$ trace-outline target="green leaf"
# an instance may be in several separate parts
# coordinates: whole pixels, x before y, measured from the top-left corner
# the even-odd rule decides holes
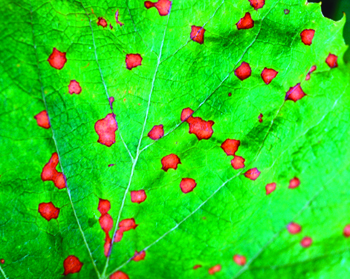
[[[2,110],[0,114],[0,210],[0,271],[5,278],[63,278],[110,278],[121,278],[120,271],[132,278],[335,278],[345,278],[350,263],[348,203],[350,115],[349,67],[342,61],[346,48],[342,35],[345,19],[335,22],[322,16],[320,5],[298,0],[270,0],[255,9],[248,0],[174,1],[168,13],[166,0],[154,4],[141,1],[24,1],[5,1],[1,7],[1,82]],[[193,109],[193,116],[180,120],[184,108]],[[116,236],[121,239],[108,248],[108,241]],[[312,65],[318,68],[306,80]],[[266,75],[277,74],[270,82]]]

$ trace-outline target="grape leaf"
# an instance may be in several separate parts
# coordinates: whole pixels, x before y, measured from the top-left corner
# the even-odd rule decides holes
[[[349,144],[350,131],[349,66],[342,61],[346,48],[342,35],[345,19],[335,22],[322,16],[320,5],[298,0],[271,0],[157,1],[24,1],[5,1],[1,8],[1,91],[3,107],[1,114],[0,217],[0,272],[6,278],[205,278],[341,278],[346,276],[350,258],[349,251],[350,221],[348,216]]]

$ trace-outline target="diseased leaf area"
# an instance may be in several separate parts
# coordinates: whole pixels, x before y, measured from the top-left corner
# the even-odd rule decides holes
[[[2,100],[0,146],[0,272],[4,278],[202,278],[347,278],[350,261],[349,248],[349,147],[350,128],[349,71],[342,58],[346,49],[342,35],[345,17],[337,23],[322,16],[320,5],[294,0],[141,1],[72,1],[11,1],[1,5],[1,92]]]

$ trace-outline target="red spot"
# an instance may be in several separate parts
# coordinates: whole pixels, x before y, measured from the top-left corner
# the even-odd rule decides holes
[[[312,66],[306,77],[306,80],[310,80],[311,76],[311,72],[312,73],[318,68],[315,66],[316,65]]]
[[[103,28],[107,27],[107,21],[102,17],[98,17],[97,25],[100,26],[104,27]]]
[[[111,113],[104,117],[106,118],[101,119],[96,122],[94,127],[96,132],[99,136],[98,142],[109,147],[113,144],[115,143],[115,132],[117,131],[118,127],[117,123],[115,119],[115,115]]]
[[[263,115],[261,112],[260,115],[258,117],[260,123],[264,122],[263,121],[262,117],[263,119]]]
[[[232,93],[228,93],[228,96],[231,97],[232,95]]]
[[[315,30],[309,29],[305,29],[307,30],[303,30],[300,35],[301,37],[302,42],[306,45],[310,46],[312,43],[313,37],[314,39]]]
[[[62,189],[66,187],[66,181],[64,174],[61,172],[57,172],[56,168],[59,162],[58,154],[56,152],[54,153],[53,153],[48,163],[45,165],[41,174],[41,179],[44,181],[53,181],[55,186],[59,189]]]
[[[118,229],[114,237],[114,242],[119,242],[121,241],[123,236],[123,231],[124,233],[123,229]]]
[[[192,268],[195,269],[197,269],[202,267],[202,265],[196,265]]]
[[[268,195],[274,191],[275,191],[276,187],[276,183],[269,183],[271,184],[267,184],[265,187],[266,191],[266,195]]]
[[[50,123],[47,112],[46,110],[42,111],[33,117],[36,119],[38,126],[42,127],[46,129],[50,128]]]
[[[217,264],[219,265],[216,265],[212,267],[208,270],[209,274],[212,274],[210,275],[217,273],[215,272],[219,272],[221,269],[221,265]]]
[[[38,211],[41,215],[44,218],[48,221],[50,221],[52,219],[57,219],[60,211],[60,209],[54,206],[52,202],[48,202],[50,203],[40,203],[39,206]]]
[[[113,227],[113,220],[111,216],[107,213],[105,213],[99,218],[99,222],[102,229],[106,234],[106,236]]]
[[[111,239],[107,233],[106,236],[104,246],[104,255],[107,257],[109,257],[111,250]]]
[[[300,243],[302,247],[307,248],[310,246],[311,246],[312,242],[312,238],[308,237],[304,237],[301,241]]]
[[[344,236],[348,238],[350,235],[350,225],[346,225],[344,228],[343,232]]]
[[[248,63],[244,62],[242,62],[242,63],[234,72],[237,77],[242,81],[250,77],[251,75],[251,68]]]
[[[111,167],[115,165],[116,164],[109,164],[108,167]]]
[[[145,1],[144,4],[147,9],[154,7],[157,9],[160,16],[165,16],[169,14],[172,2],[168,0],[159,0],[158,2],[154,2],[154,3],[149,1]]]
[[[285,100],[291,100],[295,102],[301,99],[306,95],[303,91],[299,83],[295,86],[290,88],[288,92],[286,93]]]
[[[136,203],[140,204],[140,203],[144,202],[147,197],[145,192],[144,190],[140,190],[138,191],[131,191],[131,201],[134,203]]]
[[[125,61],[126,63],[126,67],[129,71],[130,70],[136,67],[141,65],[142,59],[143,59],[140,54],[127,54],[126,57]]]
[[[235,151],[236,153],[240,145],[240,140],[230,139],[226,139],[221,145],[222,150],[228,155],[226,156],[235,155]]]
[[[153,140],[157,140],[163,137],[164,136],[164,132],[163,125],[155,125],[148,134],[148,137],[152,139]]]
[[[291,179],[289,183],[289,187],[287,188],[293,189],[299,187],[300,183],[300,180],[298,178],[295,178]]]
[[[122,237],[123,237],[123,233],[132,229],[134,229],[138,226],[135,222],[134,218],[130,218],[132,219],[126,219],[122,220],[119,224],[119,228],[116,233],[114,237],[114,242],[118,242],[121,241]]]
[[[191,27],[191,31],[190,38],[194,41],[200,44],[203,44],[204,42],[204,34],[206,30],[202,27],[200,26],[196,26],[192,25]]]
[[[116,24],[120,25],[121,26],[125,25],[124,24],[120,22],[118,18],[119,18],[119,10],[117,10],[115,14]]]
[[[234,255],[233,260],[235,263],[241,266],[242,266],[246,264],[246,257],[241,255]]]
[[[338,56],[331,54],[330,53],[326,60],[326,62],[330,68],[333,68],[338,67],[338,63],[337,62]]]
[[[292,222],[288,224],[287,229],[290,234],[297,234],[302,231],[300,230],[302,229],[300,225],[296,223]]]
[[[79,82],[78,82],[75,80],[71,80],[69,85],[68,86],[70,95],[71,94],[80,94],[82,90],[81,86],[80,86]]]
[[[81,269],[83,265],[83,264],[76,256],[72,255],[70,255],[65,259],[63,264],[64,266],[64,275],[67,275],[71,273],[78,273]]]
[[[261,76],[266,85],[270,84],[273,79],[277,76],[278,72],[272,69],[264,68],[264,69],[261,74]]]
[[[197,136],[198,140],[207,139],[209,139],[212,135],[214,131],[213,132],[212,126],[214,125],[214,121],[208,120],[210,121],[205,121],[201,119],[203,118],[197,117],[190,117],[186,120],[189,124],[189,132],[190,134],[194,134]]]
[[[166,156],[161,159],[162,168],[166,173],[167,171],[167,170],[171,168],[172,169],[176,170],[179,163],[180,165],[181,163],[180,159],[177,155],[173,154],[171,154]]]
[[[187,119],[191,117],[194,112],[193,110],[189,108],[186,108],[182,110],[181,116],[181,120],[182,122],[187,121]]]
[[[181,180],[180,187],[182,192],[186,194],[187,193],[191,192],[195,188],[197,184],[194,179],[188,178],[184,178]]]
[[[254,27],[254,21],[253,21],[249,12],[247,12],[244,17],[240,19],[236,25],[238,30],[243,29],[249,29]]]
[[[113,96],[109,97],[109,101],[111,107],[112,106],[114,101],[115,100]]]
[[[109,26],[112,31],[113,29],[113,27],[111,23]]]
[[[260,9],[261,8],[265,5],[265,0],[249,0],[251,6],[256,10]]]
[[[254,168],[249,170],[244,174],[245,176],[246,177],[252,180],[256,180],[259,176],[261,172],[257,170],[259,169],[256,168]]]
[[[114,273],[110,276],[110,279],[129,279],[129,276],[128,275],[121,271],[118,271]]]
[[[4,259],[0,259],[0,263],[3,264],[5,263],[5,260]]]
[[[231,164],[234,169],[237,170],[245,167],[244,163],[245,161],[246,160],[242,157],[238,156],[233,156],[235,157],[231,160]]]
[[[135,253],[132,259],[134,261],[139,261],[144,260],[145,256],[146,256],[145,251],[137,252],[136,250]]]
[[[55,48],[53,48],[53,51],[47,60],[52,67],[59,70],[62,69],[67,61],[66,57],[66,53],[65,52],[61,52],[59,51]]]

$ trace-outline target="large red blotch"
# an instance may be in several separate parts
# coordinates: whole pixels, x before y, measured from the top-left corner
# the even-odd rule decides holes
[[[155,125],[148,134],[148,137],[152,139],[153,140],[157,140],[163,137],[164,135],[164,130],[163,125]]]
[[[109,232],[113,227],[113,220],[111,216],[107,213],[105,213],[99,218],[99,222],[102,229],[106,234],[107,236]]]
[[[115,114],[111,113],[104,118],[96,122],[94,127],[96,132],[99,136],[98,142],[109,147],[113,144],[115,143],[115,132],[117,131],[118,127],[117,123],[115,119]]]
[[[307,248],[311,246],[312,242],[312,238],[308,237],[304,237],[301,241],[300,243],[302,247]]]
[[[190,178],[184,178],[181,180],[180,187],[182,192],[186,194],[187,193],[191,192],[197,185],[197,184],[194,179]]]
[[[144,259],[146,255],[145,251],[137,252],[136,250],[135,253],[132,259],[134,261],[139,261],[144,260]]]
[[[278,72],[272,69],[264,68],[264,69],[261,74],[261,76],[266,85],[270,84],[273,79],[277,76]]]
[[[253,21],[249,12],[247,12],[244,17],[240,19],[236,25],[238,30],[243,29],[249,29],[254,27],[254,21]]]
[[[194,41],[200,44],[203,44],[204,42],[204,36],[205,30],[204,28],[200,26],[196,26],[192,25],[191,27],[191,31],[190,38]]]
[[[245,265],[246,263],[246,257],[241,255],[234,255],[233,259],[235,263],[241,266]]]
[[[235,157],[231,160],[231,164],[234,169],[237,170],[245,167],[244,163],[245,161],[246,160],[242,157],[238,156],[233,156]]]
[[[63,264],[64,266],[64,275],[67,275],[72,273],[76,273],[80,271],[83,265],[83,264],[76,256],[72,255],[70,255],[65,259]]]
[[[187,123],[189,123],[189,132],[190,134],[194,134],[197,136],[198,140],[207,139],[209,139],[212,135],[214,131],[213,132],[212,126],[215,124],[214,121],[209,120],[209,121],[202,120],[202,118],[198,117],[190,117],[187,119]]]
[[[251,75],[251,68],[249,64],[245,62],[242,62],[242,63],[234,72],[237,77],[242,81],[250,77]]]
[[[65,52],[61,52],[55,48],[53,48],[53,51],[47,60],[52,67],[59,70],[62,69],[67,61],[66,57],[66,53]]]
[[[305,29],[307,30],[303,30],[300,35],[301,37],[302,42],[306,45],[310,46],[312,43],[313,37],[314,39],[315,30],[309,29]]]
[[[104,246],[104,254],[106,257],[110,257],[109,256],[111,252],[111,247],[112,241],[109,235],[107,233],[106,236]]]
[[[249,0],[251,6],[256,10],[260,9],[261,7],[262,9],[265,4],[265,0]]]
[[[312,66],[306,77],[306,80],[310,80],[311,76],[311,72],[312,74],[317,68],[315,64],[314,66]]]
[[[102,26],[103,28],[107,27],[107,22],[103,17],[99,17],[97,23],[98,26]]]
[[[350,225],[346,225],[344,228],[343,233],[344,236],[348,238],[349,236],[350,238]]]
[[[40,203],[39,206],[38,211],[41,215],[44,218],[48,221],[50,221],[52,219],[57,219],[60,211],[60,209],[54,206],[52,202],[48,202],[50,203]]]
[[[122,237],[123,237],[123,233],[132,229],[136,229],[137,225],[138,226],[135,222],[134,218],[129,218],[131,219],[125,219],[121,221],[120,222],[118,226],[119,226],[119,228],[116,233],[114,237],[114,242],[118,242],[121,241]]]
[[[110,209],[111,207],[110,202],[108,200],[100,199],[99,200],[98,210],[101,214],[102,215],[106,214]]]
[[[177,155],[173,154],[169,154],[161,159],[162,168],[166,173],[168,169],[172,169],[176,170],[179,163],[180,165],[181,163],[180,159]]]
[[[246,177],[252,180],[256,180],[259,176],[261,172],[257,170],[259,169],[256,168],[254,168],[249,170],[244,174],[245,176]]]
[[[266,191],[266,195],[268,195],[274,191],[275,191],[276,187],[276,183],[269,183],[271,184],[267,184],[265,187]]]
[[[296,223],[292,222],[288,224],[287,229],[290,234],[297,234],[302,231],[300,230],[302,229],[300,225]]]
[[[129,276],[128,275],[121,271],[118,271],[114,273],[110,276],[110,279],[129,279]]]
[[[148,9],[154,7],[157,9],[160,16],[165,16],[169,14],[172,2],[168,0],[159,0],[158,2],[154,2],[146,1],[144,2],[144,6]]]
[[[290,88],[288,92],[286,93],[285,100],[291,100],[295,102],[301,99],[306,95],[303,91],[299,83],[295,86]]]
[[[221,145],[222,150],[228,155],[226,156],[235,155],[235,151],[236,153],[240,145],[240,140],[230,139],[226,139]]]
[[[287,188],[293,189],[299,187],[300,183],[300,180],[298,178],[294,178],[290,180],[289,187]]]
[[[50,128],[50,123],[48,115],[46,110],[42,111],[33,117],[36,119],[38,126],[42,127],[46,129]]]
[[[57,152],[53,153],[48,163],[45,165],[41,174],[41,179],[44,181],[53,181],[55,186],[59,189],[62,189],[66,187],[66,179],[63,173],[56,170],[56,168],[59,162],[58,154],[56,153]]]
[[[334,68],[338,67],[338,63],[337,62],[338,56],[337,56],[333,54],[329,54],[328,58],[327,56],[326,62],[330,68]]]
[[[181,116],[181,120],[182,122],[187,121],[187,119],[191,117],[194,112],[193,110],[189,108],[186,108],[182,110]]]
[[[126,63],[126,67],[129,71],[130,70],[136,67],[141,65],[142,59],[143,59],[140,54],[127,54],[126,57],[125,61]]]
[[[75,80],[71,80],[69,85],[68,86],[69,90],[69,94],[80,94],[82,90],[81,86],[80,86],[79,82],[78,82]]]
[[[144,190],[140,190],[138,191],[131,191],[131,201],[134,203],[136,203],[140,204],[140,203],[144,202],[147,197],[145,192]]]
[[[209,274],[213,275],[214,274],[220,271],[221,269],[221,265],[217,264],[219,265],[216,265],[212,267],[208,270]]]

